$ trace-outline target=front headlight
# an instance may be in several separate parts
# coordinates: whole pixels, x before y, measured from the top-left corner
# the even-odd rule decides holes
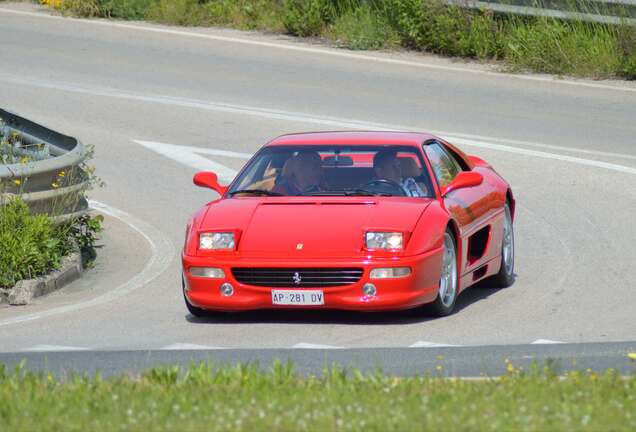
[[[367,232],[365,236],[365,243],[367,249],[403,249],[403,234],[400,232]]]
[[[235,250],[235,238],[233,232],[209,232],[207,233],[201,233],[199,240],[199,248],[203,250]]]

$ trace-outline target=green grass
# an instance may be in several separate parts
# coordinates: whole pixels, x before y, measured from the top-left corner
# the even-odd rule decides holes
[[[320,377],[297,375],[290,366],[275,364],[270,372],[262,372],[257,367],[242,365],[217,369],[201,364],[182,372],[176,367],[150,370],[140,378],[123,377],[108,379],[73,376],[62,381],[46,374],[35,375],[18,370],[10,373],[0,365],[0,424],[5,431],[27,430],[32,431],[107,431],[116,430],[149,431],[176,430],[180,431],[217,430],[247,431],[360,430],[371,431],[444,430],[567,431],[634,430],[636,426],[636,381],[633,377],[623,378],[611,371],[601,375],[573,371],[562,379],[549,373],[514,373],[500,378],[472,381],[425,377],[398,378],[376,373],[365,375],[355,371],[347,373],[335,368],[327,371]]]
[[[388,49],[402,47],[450,56],[502,62],[512,71],[529,71],[603,79],[616,77],[636,80],[636,27],[604,25],[577,21],[562,21],[555,19],[494,15],[487,11],[473,11],[443,5],[439,0],[130,0],[62,0],[60,10],[64,13],[90,17],[97,16],[147,20],[169,24],[195,26],[217,25],[245,29],[256,29],[305,37],[322,37],[339,46],[355,49]],[[586,5],[580,2],[579,7],[586,11]]]

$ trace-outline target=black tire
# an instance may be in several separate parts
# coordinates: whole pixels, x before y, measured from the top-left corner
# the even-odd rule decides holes
[[[210,312],[204,309],[196,307],[189,303],[185,293],[185,282],[182,275],[182,288],[184,299],[185,304],[190,314],[196,317],[205,317],[210,316]]]
[[[504,223],[502,237],[501,263],[499,272],[491,278],[491,282],[498,288],[506,288],[512,285],[515,279],[514,270],[514,258],[515,254],[514,245],[514,233],[512,216],[508,203],[506,203],[504,207],[505,213],[504,218]],[[508,251],[506,251],[506,247],[510,247]]]
[[[456,239],[451,229],[447,228],[444,237],[444,248],[441,274],[440,278],[438,295],[433,303],[429,304],[433,313],[438,316],[447,316],[453,313],[457,298],[459,283],[459,273],[457,263],[457,256]]]

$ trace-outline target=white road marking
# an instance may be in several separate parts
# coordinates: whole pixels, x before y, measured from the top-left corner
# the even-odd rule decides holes
[[[43,318],[68,313],[103,304],[124,296],[152,281],[166,270],[174,255],[174,247],[172,243],[163,233],[147,223],[125,212],[105,204],[95,201],[90,201],[90,206],[94,209],[120,220],[142,236],[149,244],[151,251],[151,256],[142,270],[131,279],[104,294],[89,300],[50,309],[33,314],[29,314],[7,319],[0,321],[0,327],[7,326],[28,321],[34,321]]]
[[[558,341],[543,339],[538,339],[534,341],[530,344],[562,344],[566,342]]]
[[[636,174],[636,168],[595,160],[544,152],[516,147],[505,146],[497,144],[492,144],[467,139],[457,138],[447,138],[455,144],[463,144],[463,145],[502,151],[510,153],[514,153],[542,158],[546,159],[557,160],[583,165],[606,169],[631,174]]]
[[[188,343],[177,343],[159,348],[162,350],[211,350],[226,349],[222,347],[212,346],[200,345]]]
[[[233,180],[237,173],[237,171],[204,157],[198,154],[203,154],[216,155],[244,159],[248,159],[252,156],[250,154],[216,150],[197,147],[183,146],[148,141],[136,140],[132,140],[135,142],[166,157],[201,171],[214,171],[222,182],[229,183]]]
[[[428,348],[447,347],[460,347],[461,345],[448,344],[425,341],[418,341],[409,346],[409,348]]]
[[[404,60],[373,55],[356,53],[347,50],[332,48],[321,48],[311,47],[292,42],[284,43],[268,42],[242,38],[216,35],[180,30],[139,25],[102,20],[93,20],[61,17],[42,13],[22,11],[0,8],[0,13],[4,13],[45,19],[71,21],[93,25],[163,34],[193,38],[274,49],[307,53],[313,55],[321,55],[348,59],[360,61],[452,72],[508,78],[560,85],[565,85],[615,91],[636,92],[636,88],[632,87],[559,79],[547,76],[527,75],[512,74],[474,68],[468,68],[428,63],[424,60],[417,61],[409,60]]]
[[[26,349],[23,351],[36,352],[53,352],[82,351],[88,351],[89,348],[82,347],[64,346],[52,345],[43,344],[37,345]]]
[[[297,343],[290,348],[295,349],[344,349],[341,347],[334,346],[328,345],[316,344],[306,343]]]
[[[71,84],[62,84],[7,76],[0,73],[0,80],[31,86],[48,88],[77,93],[177,106],[201,109],[211,111],[254,116],[263,118],[349,129],[362,129],[380,131],[409,131],[423,129],[418,127],[386,124],[349,119],[344,119],[278,110],[274,110],[256,107],[212,102],[192,99],[158,95],[145,95],[125,92],[118,90],[99,87],[84,87]],[[521,141],[497,139],[476,135],[432,130],[428,131],[449,141],[477,147],[562,161],[612,170],[632,174],[636,173],[635,168],[600,161],[520,148],[515,146],[488,143],[490,141],[548,148],[557,148],[539,143],[530,143]],[[567,151],[634,159],[634,155],[625,155],[617,153],[597,152],[590,150],[572,148]],[[188,158],[186,165],[202,163],[204,158]],[[216,149],[215,153],[220,155],[224,150]],[[185,155],[176,155],[181,157]]]

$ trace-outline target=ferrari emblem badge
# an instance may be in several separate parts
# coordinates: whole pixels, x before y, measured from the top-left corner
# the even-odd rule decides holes
[[[298,243],[296,247],[298,249],[296,250],[301,250],[303,249],[303,245],[302,243]]]
[[[292,278],[293,283],[296,285],[300,285],[300,284],[302,280],[301,276],[300,276],[299,272],[295,272]]]

